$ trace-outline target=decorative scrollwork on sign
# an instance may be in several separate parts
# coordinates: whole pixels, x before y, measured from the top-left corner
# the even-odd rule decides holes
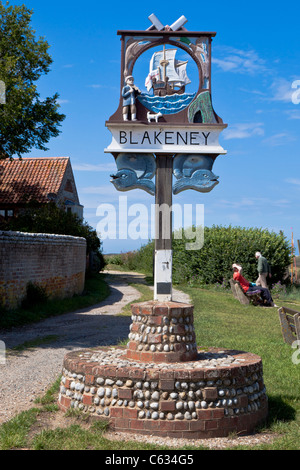
[[[132,70],[134,63],[139,55],[150,47],[152,43],[157,41],[157,39],[151,39],[151,38],[146,41],[142,41],[140,37],[139,39],[133,38],[129,38],[126,43],[125,62],[123,76],[124,74],[124,80],[126,76],[131,75]]]
[[[209,124],[217,122],[215,116],[212,106],[210,94],[208,91],[203,91],[205,92],[200,93],[190,105],[188,109],[188,116],[189,122],[194,123],[200,123]]]

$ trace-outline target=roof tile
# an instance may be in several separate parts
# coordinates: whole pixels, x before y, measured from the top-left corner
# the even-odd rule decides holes
[[[42,203],[49,201],[48,196],[49,193],[57,194],[59,190],[69,161],[69,157],[54,157],[50,158],[26,158],[11,160],[0,160],[0,204],[20,204],[25,202],[34,201]]]

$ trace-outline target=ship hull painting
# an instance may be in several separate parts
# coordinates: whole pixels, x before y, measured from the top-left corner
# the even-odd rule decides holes
[[[157,80],[154,78],[152,79],[152,83],[155,97],[156,96],[166,96],[176,94],[183,94],[185,91],[185,86],[181,86],[178,90],[171,87],[168,80],[167,76],[165,81]]]

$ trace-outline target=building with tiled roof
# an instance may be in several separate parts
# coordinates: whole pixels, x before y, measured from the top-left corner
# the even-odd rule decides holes
[[[80,204],[77,191],[74,177],[69,157],[57,157],[47,158],[26,158],[10,160],[0,160],[0,216],[5,217],[10,217],[14,216],[29,203],[33,203],[44,204],[53,201],[58,205],[65,207],[66,210],[76,213],[79,217],[83,218],[83,206]]]

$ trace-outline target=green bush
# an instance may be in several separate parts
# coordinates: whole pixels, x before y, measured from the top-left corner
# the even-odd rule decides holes
[[[123,253],[121,255],[122,265],[127,267],[126,268],[129,270],[138,270],[138,257],[135,251],[129,251],[131,252]]]
[[[143,246],[137,251],[131,252],[127,262],[128,269],[132,269],[141,272],[153,275],[154,246],[154,241],[149,241],[149,243]]]
[[[282,233],[276,234],[265,229],[253,228],[213,226],[212,228],[205,227],[204,232],[204,245],[201,250],[185,251],[185,243],[188,242],[184,237],[180,240],[173,240],[173,256],[174,280],[184,279],[189,280],[191,276],[196,275],[200,281],[206,284],[220,283],[232,277],[232,265],[235,261],[243,266],[243,273],[246,278],[254,282],[257,277],[257,262],[255,258],[255,252],[260,251],[268,260],[271,266],[272,272],[272,283],[285,280],[288,266],[290,262],[291,247]]]
[[[117,255],[113,255],[107,256],[105,257],[108,264],[119,265],[117,266],[122,266],[124,263],[120,254],[115,254]]]
[[[278,234],[265,229],[253,228],[213,226],[204,228],[204,246],[198,250],[186,250],[186,243],[192,242],[184,236],[186,231],[182,230],[182,237],[173,237],[173,282],[178,283],[197,279],[197,283],[208,284],[224,284],[224,279],[229,280],[232,276],[232,265],[235,261],[243,266],[243,275],[252,282],[257,279],[257,262],[255,258],[255,251],[261,251],[271,264],[272,274],[272,284],[282,281],[289,282],[286,276],[288,267],[290,263],[291,247],[282,232]],[[149,273],[153,271],[153,262],[154,244],[152,240],[138,251],[131,254],[127,268]]]

